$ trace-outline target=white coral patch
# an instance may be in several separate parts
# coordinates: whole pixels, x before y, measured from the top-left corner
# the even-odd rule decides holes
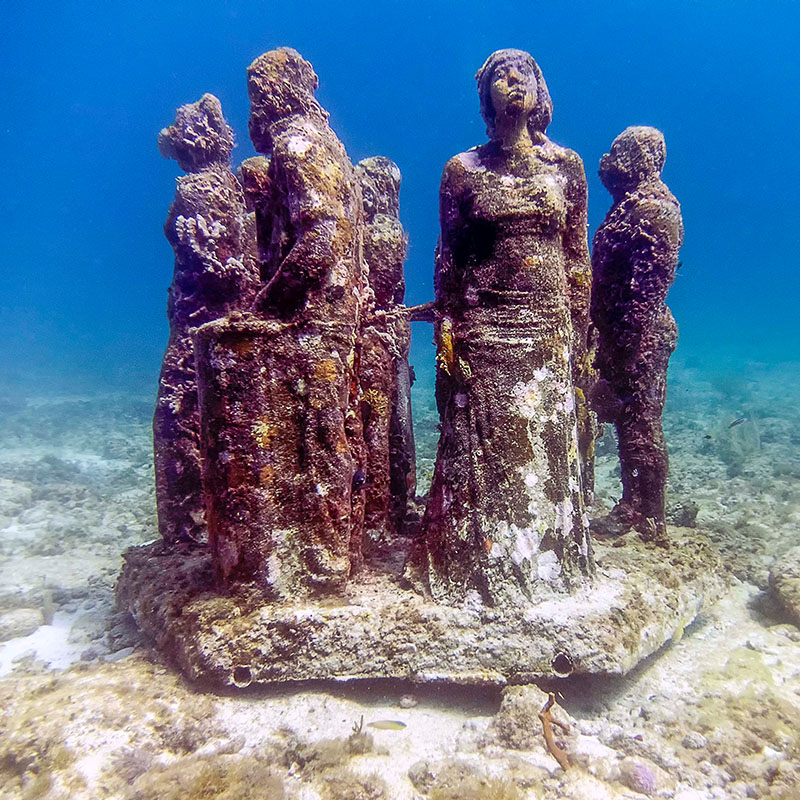
[[[507,551],[505,546],[498,542],[494,541],[489,552],[489,556],[494,559],[503,558],[501,557],[505,556]]]
[[[313,208],[319,208],[323,206],[322,200],[320,196],[317,192],[312,189],[308,189],[308,195],[309,205]]]
[[[540,579],[546,581],[553,581],[561,574],[561,566],[556,555],[553,551],[545,551],[538,556],[537,563],[537,574]]]
[[[482,168],[479,155],[474,148],[466,152],[458,155],[458,158],[464,168],[470,171],[476,171]]]
[[[516,403],[517,409],[524,418],[531,420],[535,418],[536,410],[540,407],[542,397],[536,380],[528,382],[520,382],[515,385],[513,389],[513,396]]]
[[[287,145],[289,152],[295,155],[302,155],[306,153],[313,143],[306,138],[299,135],[294,135],[289,138]]]
[[[533,529],[529,528],[519,528],[515,525],[511,525],[511,532],[514,536],[514,548],[511,554],[511,558],[514,563],[518,565],[525,560],[532,561],[534,556],[539,551],[539,537]]]
[[[452,491],[449,487],[445,486],[442,496],[442,511],[447,513],[452,505],[453,496],[452,495]]]
[[[298,334],[298,343],[303,347],[309,349],[315,349],[322,345],[322,337],[318,335],[303,333]]]
[[[567,498],[556,504],[555,511],[555,521],[554,526],[556,530],[561,532],[566,536],[573,530],[573,519],[574,507],[571,498]]]
[[[277,554],[273,552],[268,558],[266,566],[267,568],[266,582],[271,586],[278,590],[281,590],[281,581],[280,562]]]

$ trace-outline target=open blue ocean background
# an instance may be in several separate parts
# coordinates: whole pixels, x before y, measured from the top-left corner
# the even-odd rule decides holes
[[[797,360],[800,343],[797,308],[800,291],[800,160],[798,156],[800,61],[797,56],[800,4],[791,0],[565,0],[542,2],[286,2],[48,2],[0,3],[0,132],[4,166],[0,170],[0,363],[7,379],[37,385],[154,388],[167,334],[165,303],[174,258],[162,231],[179,167],[159,157],[155,135],[173,120],[175,107],[213,92],[238,136],[235,164],[253,153],[247,134],[246,66],[261,52],[280,45],[292,45],[314,64],[321,81],[318,96],[353,160],[378,153],[393,158],[402,170],[401,216],[410,236],[407,270],[408,303],[432,300],[432,256],[438,231],[437,194],[442,165],[453,154],[485,140],[473,75],[490,51],[506,46],[529,50],[542,66],[556,107],[550,137],[582,155],[589,178],[591,231],[601,222],[611,200],[595,175],[599,159],[617,133],[630,124],[650,124],[664,130],[669,151],[664,177],[682,204],[686,230],[681,269],[669,300],[681,330],[677,360],[706,367]],[[429,328],[418,326],[414,352],[418,370],[432,363]]]

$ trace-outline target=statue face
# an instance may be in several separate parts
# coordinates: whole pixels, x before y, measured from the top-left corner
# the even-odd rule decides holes
[[[600,162],[599,174],[604,185],[609,189],[618,185],[629,183],[631,179],[632,166],[630,156],[625,147],[620,146],[619,142],[615,141],[612,145],[610,152],[603,155]]]
[[[660,174],[666,157],[666,151],[663,134],[656,129],[648,126],[631,126],[616,137],[608,153],[601,158],[599,173],[601,180],[610,191],[621,190],[629,190],[637,184],[651,176]]]
[[[510,60],[497,66],[494,71],[489,89],[491,101],[496,117],[528,115],[532,112],[536,105],[537,93],[537,85],[533,71],[530,65],[520,60]]]

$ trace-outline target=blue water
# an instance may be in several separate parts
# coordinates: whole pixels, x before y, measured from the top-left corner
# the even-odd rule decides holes
[[[664,178],[682,203],[686,229],[681,271],[669,299],[682,333],[677,357],[703,364],[797,360],[800,342],[797,322],[800,159],[797,155],[800,4],[789,0],[553,1],[486,2],[158,2],[139,0],[132,3],[100,2],[0,3],[0,132],[3,157],[0,173],[0,363],[8,378],[74,383],[134,384],[153,389],[167,334],[165,303],[174,258],[161,230],[178,175],[176,163],[160,159],[155,143],[158,130],[172,121],[175,108],[209,91],[217,95],[237,135],[236,164],[253,153],[247,134],[246,67],[257,54],[279,45],[292,45],[313,63],[320,77],[319,97],[353,160],[379,153],[395,159],[404,175],[400,214],[410,234],[407,279],[410,304],[432,299],[432,254],[438,230],[437,194],[442,165],[451,155],[486,140],[472,75],[491,51],[505,46],[529,49],[543,68],[556,107],[550,137],[582,154],[590,181],[590,224],[595,228],[611,202],[595,174],[598,160],[616,134],[630,124],[652,124],[664,131],[669,149]],[[421,331],[417,353],[424,359],[429,332]]]

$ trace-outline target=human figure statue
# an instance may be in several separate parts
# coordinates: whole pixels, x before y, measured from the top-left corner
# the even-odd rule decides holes
[[[318,79],[311,65],[292,49],[280,47],[257,58],[248,68],[248,87],[251,103],[250,134],[256,149],[270,160],[248,165],[242,176],[256,217],[261,286],[250,310],[200,328],[197,335],[204,448],[204,475],[211,542],[218,579],[222,586],[253,584],[270,597],[285,598],[340,590],[362,559],[363,498],[363,443],[358,393],[359,334],[367,284],[362,252],[363,211],[360,184],[343,146],[328,124],[328,116],[314,97]]]
[[[660,178],[667,154],[663,134],[650,126],[629,127],[618,136],[600,162],[599,176],[613,198],[613,204],[594,237],[592,258],[594,281],[591,306],[592,321],[598,332],[596,366],[599,378],[593,402],[600,421],[614,423],[618,435],[623,495],[607,519],[598,521],[598,531],[619,534],[635,528],[647,539],[666,543],[665,498],[668,458],[661,421],[665,397],[668,360],[677,343],[677,327],[665,300],[674,278],[684,231],[679,203]]]
[[[159,133],[161,155],[175,159],[187,175],[178,178],[176,195],[165,225],[165,234],[175,252],[174,278],[168,294],[169,339],[161,370],[153,428],[157,507],[160,534],[168,542],[205,540],[206,533],[201,476],[198,409],[194,351],[189,329],[227,314],[231,309],[248,305],[253,299],[258,282],[253,232],[247,230],[245,202],[241,187],[230,170],[229,161],[234,142],[233,133],[223,117],[219,99],[207,93],[198,101],[178,108],[174,124]]]
[[[586,363],[590,273],[586,219],[587,189],[582,163],[577,154],[550,141],[545,132],[552,116],[552,103],[540,68],[527,52],[501,49],[490,56],[477,74],[481,108],[490,142],[453,157],[445,166],[440,193],[441,236],[436,256],[435,281],[437,356],[437,402],[441,419],[441,434],[430,496],[423,522],[424,546],[423,574],[434,599],[458,603],[471,588],[492,604],[531,598],[538,589],[569,589],[593,567],[583,495],[574,378]],[[419,552],[410,561],[408,576],[420,575]]]
[[[403,269],[408,240],[399,219],[399,192],[401,176],[399,169],[390,159],[378,156],[362,160],[355,167],[361,183],[364,209],[364,257],[368,271],[370,292],[364,311],[360,367],[361,405],[365,446],[365,547],[384,542],[402,530],[409,504],[414,498],[416,485],[415,452],[410,399],[411,380],[408,359],[411,337],[408,317],[402,304],[405,288]]]

